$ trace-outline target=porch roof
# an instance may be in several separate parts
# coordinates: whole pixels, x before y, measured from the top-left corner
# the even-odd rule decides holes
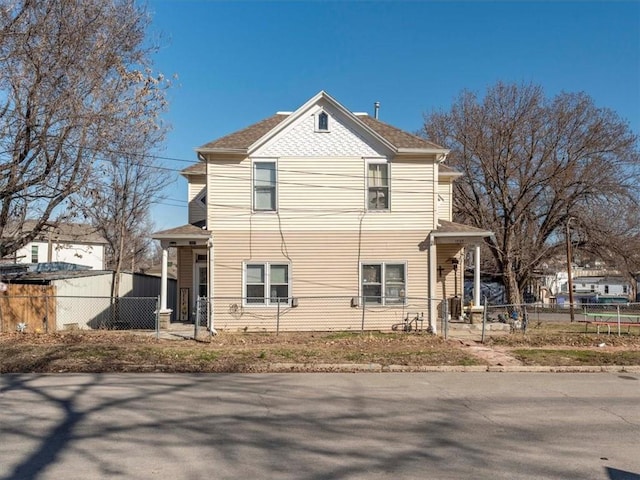
[[[151,235],[152,239],[163,240],[186,240],[205,241],[211,236],[211,232],[205,228],[190,224],[186,224],[181,226],[156,232]]]
[[[440,220],[437,228],[430,233],[424,241],[419,244],[420,250],[427,250],[429,246],[430,241],[440,244],[452,243],[459,244],[470,244],[479,242],[488,237],[492,237],[494,233],[490,231],[450,221]]]

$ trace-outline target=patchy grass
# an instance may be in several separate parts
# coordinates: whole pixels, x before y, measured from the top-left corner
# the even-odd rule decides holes
[[[513,349],[510,353],[526,365],[557,366],[594,365],[618,365],[623,366],[640,365],[640,350],[627,351],[621,350],[614,351],[598,350],[558,349]]]
[[[242,372],[269,371],[270,365],[280,363],[304,364],[307,371],[313,371],[315,364],[379,363],[384,366],[389,365],[417,366],[422,365],[473,365],[485,363],[459,347],[459,343],[428,335],[409,335],[402,333],[287,333],[276,335],[245,333],[222,333],[212,338],[210,343],[197,342],[188,340],[159,340],[126,332],[76,332],[45,334],[0,334],[0,373],[17,372],[133,372],[137,371],[188,372]]]
[[[468,348],[466,342],[423,334],[391,333],[316,332],[271,334],[221,332],[208,343],[189,340],[157,340],[152,336],[119,331],[71,331],[47,334],[13,333],[0,334],[0,373],[17,372],[262,372],[271,370],[274,364],[303,364],[302,371],[314,371],[316,365],[345,364],[369,364],[413,366],[486,365],[494,361]],[[583,324],[563,322],[531,325],[526,334],[519,333],[488,337],[485,346],[507,353],[526,365],[564,366],[577,365],[640,365],[640,334],[613,335],[585,333]]]
[[[640,365],[640,335],[637,330],[623,331],[619,337],[616,332],[609,335],[605,333],[597,334],[592,326],[585,332],[585,324],[577,322],[544,322],[538,323],[532,322],[526,333],[516,333],[508,335],[491,337],[486,342],[487,346],[499,348],[511,355],[526,365],[549,366],[604,365],[618,365],[623,366]]]

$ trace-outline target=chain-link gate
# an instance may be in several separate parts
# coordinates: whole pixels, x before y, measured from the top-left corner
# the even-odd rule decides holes
[[[198,297],[196,301],[196,306],[194,326],[194,339],[198,339],[203,328],[208,332],[210,337],[212,335],[212,331],[211,326],[209,323],[209,302],[208,298],[203,296],[204,297]]]

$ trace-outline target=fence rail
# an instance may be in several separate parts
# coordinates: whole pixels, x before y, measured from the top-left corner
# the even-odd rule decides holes
[[[509,305],[487,305],[483,310],[461,305],[460,299],[432,299],[421,297],[387,298],[345,295],[341,296],[314,296],[258,299],[237,297],[200,298],[190,314],[190,320],[197,329],[255,332],[308,331],[379,331],[438,332],[446,337],[451,321],[477,323],[485,318],[487,323],[498,322],[520,325],[524,330],[528,322],[570,321],[569,308],[555,309],[535,304]],[[159,302],[157,297],[97,297],[48,295],[44,293],[37,295],[0,295],[0,331],[5,332],[20,330],[42,332],[70,329],[122,329],[151,330],[159,328],[158,318]],[[640,303],[618,304],[583,304],[574,308],[576,320],[582,320],[587,311],[592,315],[597,312],[640,317]],[[436,313],[433,319],[429,314],[433,309]]]
[[[104,297],[58,296],[41,295],[37,296],[17,295],[1,295],[0,300],[0,331],[39,331],[46,332],[73,329],[128,329],[153,330],[158,328],[158,297]]]
[[[391,330],[404,329],[408,324],[413,331],[429,329],[429,304],[433,301],[438,309],[442,300],[432,300],[425,298],[382,299],[378,297],[358,296],[306,296],[266,299],[259,302],[252,298],[228,297],[200,298],[198,305],[207,304],[207,308],[200,307],[196,310],[201,311],[199,326],[206,326],[206,309],[212,309],[215,330],[276,332],[285,331],[340,331]]]

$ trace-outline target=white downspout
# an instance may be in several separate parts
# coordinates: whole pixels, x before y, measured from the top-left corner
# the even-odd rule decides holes
[[[474,291],[473,306],[480,306],[481,302],[480,293],[481,293],[480,274],[480,245],[474,245]]]
[[[437,302],[436,298],[437,274],[437,250],[435,242],[435,239],[430,236],[429,239],[428,260],[429,282],[429,325],[431,328],[433,334],[437,334]]]
[[[167,312],[167,302],[168,268],[168,250],[166,246],[162,243],[162,252],[161,275],[161,281],[160,304],[160,312]]]
[[[207,245],[208,249],[207,253],[208,257],[208,283],[207,281],[208,289],[208,306],[207,310],[209,318],[208,323],[212,334],[216,336],[217,332],[214,326],[214,277],[214,240],[212,235],[207,241]]]

